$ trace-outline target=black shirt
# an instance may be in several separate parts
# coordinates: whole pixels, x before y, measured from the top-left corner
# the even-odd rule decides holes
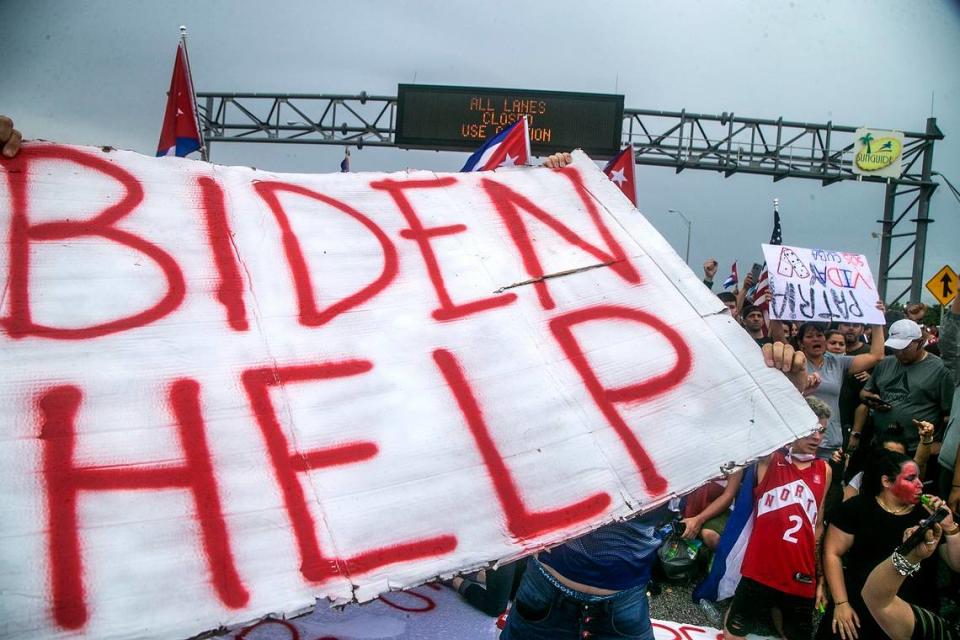
[[[860,399],[859,395],[865,384],[856,379],[853,374],[848,373],[844,377],[839,398],[839,404],[841,423],[844,427],[845,435],[848,427],[852,426],[854,417],[855,410],[860,403]],[[856,349],[851,351],[847,351],[847,355],[854,356],[871,352],[869,345],[862,344]]]
[[[881,508],[874,497],[858,495],[843,503],[834,511],[831,525],[855,537],[854,543],[844,558],[845,569],[844,573],[846,589],[851,603],[862,602],[861,591],[871,571],[881,562],[886,561],[893,551],[903,541],[903,531],[918,524],[929,514],[918,504],[910,512],[902,515],[893,515]],[[937,559],[935,554],[922,562],[919,572],[905,580],[897,594],[906,601],[935,612],[939,611],[937,584]]]

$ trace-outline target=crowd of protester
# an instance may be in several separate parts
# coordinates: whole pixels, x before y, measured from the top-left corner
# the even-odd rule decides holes
[[[960,508],[960,475],[956,464],[960,435],[955,416],[960,409],[960,297],[945,313],[940,328],[921,325],[927,310],[923,304],[910,304],[902,314],[887,313],[888,325],[871,327],[845,322],[831,324],[766,322],[753,304],[730,307],[743,326],[760,345],[766,339],[789,344],[803,353],[807,372],[815,377],[807,393],[829,406],[826,429],[815,455],[833,471],[818,515],[826,524],[820,547],[806,545],[809,559],[820,555],[814,588],[795,560],[776,570],[781,558],[783,526],[753,530],[743,562],[743,574],[725,622],[725,636],[737,637],[766,628],[755,619],[776,607],[780,610],[768,620],[784,638],[852,639],[960,637],[957,625],[957,573],[960,569],[960,530],[953,517]],[[730,506],[735,490],[724,490],[698,514],[685,513],[689,537],[699,531],[707,547],[716,547],[718,531],[704,528]],[[940,508],[948,513],[915,548],[899,553],[893,551],[924,519]],[[769,575],[756,581],[755,545],[762,550]],[[712,260],[704,265],[705,285],[712,285]],[[741,304],[738,294],[720,293],[721,301]],[[818,628],[809,627],[820,609]],[[805,587],[803,602],[793,599]],[[731,476],[727,489],[741,478]],[[753,496],[763,496],[761,484]],[[756,523],[765,510],[759,506]]]
[[[926,309],[916,304],[886,326],[865,327],[855,323],[795,323],[766,320],[763,299],[750,300],[751,273],[740,290],[718,294],[733,317],[762,349],[766,365],[783,371],[807,400],[820,428],[763,459],[747,471],[740,469],[689,494],[674,517],[668,507],[608,525],[522,561],[453,579],[448,584],[479,610],[496,617],[507,608],[502,639],[631,638],[653,640],[647,596],[669,520],[680,540],[701,540],[708,553],[722,543],[730,508],[748,479],[754,489],[746,496],[754,518],[742,557],[741,576],[723,622],[725,638],[737,638],[771,629],[788,640],[892,638],[896,640],[960,638],[954,603],[952,615],[940,607],[955,596],[960,562],[960,529],[953,516],[960,508],[960,427],[955,423],[960,404],[960,296],[946,313],[941,328],[919,325]],[[10,119],[0,115],[0,153],[9,158],[17,154],[22,139]],[[941,520],[921,531],[916,544],[900,546],[929,514],[937,512]],[[710,259],[704,266],[704,284],[712,288],[718,261]],[[570,162],[570,154],[555,154],[545,164],[555,169]]]
[[[960,301],[955,301],[936,330],[936,354],[926,347],[934,331],[918,323],[927,309],[919,305],[908,306],[909,315],[887,312],[888,324],[869,327],[854,323],[790,323],[766,319],[761,300],[753,301],[741,291],[718,294],[732,315],[763,350],[768,365],[789,371],[821,424],[819,430],[758,462],[751,476],[752,527],[741,560],[741,577],[721,623],[727,639],[770,633],[794,639],[957,638],[957,574],[960,564],[960,529],[952,514],[960,508],[960,476],[956,463],[960,434],[954,418],[960,407]],[[503,638],[652,638],[643,591],[656,575],[657,526],[670,516],[656,511],[630,522],[609,526],[531,558],[507,620]],[[706,554],[717,548],[746,474],[740,468],[722,479],[712,480],[684,498],[676,523],[682,541],[701,541]],[[917,548],[894,551],[929,515],[940,510],[948,514],[928,530]],[[717,261],[704,264],[704,284],[711,287]],[[632,580],[616,581],[632,570]]]
[[[752,274],[739,291],[718,293],[719,299],[763,351],[767,365],[784,370],[806,398],[821,428],[763,459],[750,469],[752,524],[741,560],[741,577],[721,623],[726,639],[771,632],[788,639],[894,640],[960,638],[957,622],[957,575],[960,570],[960,528],[953,516],[960,508],[960,471],[957,464],[960,429],[955,423],[960,404],[960,297],[946,313],[942,327],[923,327],[924,305],[909,305],[902,317],[888,311],[888,324],[869,327],[855,323],[794,323],[767,320],[763,309],[766,300],[749,298]],[[669,515],[657,510],[627,522],[612,524],[530,558],[512,600],[502,638],[653,638],[645,594],[656,574],[657,548],[664,543],[659,527]],[[699,540],[708,554],[720,544],[731,509],[746,477],[740,468],[721,480],[712,480],[684,498],[672,526],[683,541]],[[912,548],[897,547],[932,513],[945,514]],[[704,263],[704,284],[712,289],[718,261]],[[565,159],[552,156],[547,166],[563,166]]]

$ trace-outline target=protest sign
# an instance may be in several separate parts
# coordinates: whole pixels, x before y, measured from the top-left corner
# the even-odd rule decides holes
[[[828,322],[834,321],[884,325],[884,315],[876,307],[879,297],[866,257],[862,254],[779,245],[762,244],[762,248],[767,265],[771,298],[770,318],[782,320]]]
[[[816,427],[816,419],[781,373],[765,368],[756,345],[608,178],[583,153],[565,170],[530,168],[468,174],[431,173],[288,175],[96,148],[31,143],[13,160],[0,160],[0,224],[9,232],[0,252],[4,294],[0,357],[0,499],[0,636],[179,638],[311,607],[317,598],[361,601],[496,560],[513,559],[656,505],[719,475],[721,466],[758,457]]]

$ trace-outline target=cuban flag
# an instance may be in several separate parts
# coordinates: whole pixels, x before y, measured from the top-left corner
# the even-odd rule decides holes
[[[202,148],[192,83],[190,76],[185,47],[182,40],[178,47],[157,152],[157,156],[175,155],[181,158]]]
[[[704,600],[715,602],[732,597],[740,580],[742,563],[755,520],[755,500],[753,495],[756,482],[756,463],[744,470],[742,481],[735,500],[734,507],[722,534],[707,576],[693,591],[692,598],[695,603]]]
[[[722,284],[722,289],[727,289],[731,287],[735,287],[739,283],[738,273],[737,262],[735,261],[732,266],[730,275],[726,278]]]
[[[469,157],[461,172],[469,172],[491,170],[502,167],[522,166],[528,164],[531,156],[527,118],[523,117],[509,127],[489,139]]]
[[[637,207],[635,169],[633,150],[632,146],[628,146],[622,150],[604,167],[603,171],[608,177],[628,198],[635,207]]]

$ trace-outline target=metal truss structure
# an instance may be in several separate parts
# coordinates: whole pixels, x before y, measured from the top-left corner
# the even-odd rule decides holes
[[[396,96],[368,96],[364,91],[358,95],[236,93],[219,93],[197,92],[197,101],[205,142],[242,142],[344,145],[393,147],[396,105]]]
[[[903,170],[897,179],[853,174],[854,139],[857,127],[742,117],[725,113],[718,115],[633,109],[624,109],[623,143],[633,145],[637,164],[674,168],[678,173],[686,169],[718,171],[729,177],[739,173],[766,175],[777,181],[788,177],[818,180],[825,186],[842,181],[883,182],[886,186],[882,225],[878,289],[881,298],[892,304],[903,299],[918,301],[923,288],[922,280],[931,196],[939,184],[933,181],[933,144],[944,137],[933,118],[928,118],[925,132],[904,132]],[[216,142],[243,142],[393,147],[397,101],[394,96],[309,94],[224,93],[199,92],[198,99],[201,124],[206,145]],[[895,267],[912,252],[911,276],[895,276]],[[895,281],[908,281],[907,286],[894,296],[889,289]],[[902,222],[913,211],[914,230],[903,230]],[[898,198],[911,196],[898,211]]]
[[[933,117],[927,120],[925,133],[904,132],[903,169],[898,179],[856,175],[853,171],[854,140],[857,127],[807,123],[740,117],[730,114],[712,115],[642,110],[625,110],[624,142],[634,145],[637,164],[671,167],[679,173],[685,169],[703,169],[721,172],[727,177],[740,173],[766,175],[777,181],[786,178],[818,179],[824,187],[840,181],[882,182],[886,187],[882,224],[878,290],[881,299],[893,304],[907,296],[908,301],[919,301],[922,290],[927,228],[933,220],[929,217],[930,199],[938,184],[932,180],[933,143],[944,138]],[[911,276],[897,276],[893,270],[912,251]],[[901,231],[897,228],[907,215],[915,210],[914,229]],[[899,293],[889,298],[891,284],[897,281],[910,281]],[[914,194],[903,208],[897,213],[897,197]],[[891,260],[895,248],[899,253]]]

